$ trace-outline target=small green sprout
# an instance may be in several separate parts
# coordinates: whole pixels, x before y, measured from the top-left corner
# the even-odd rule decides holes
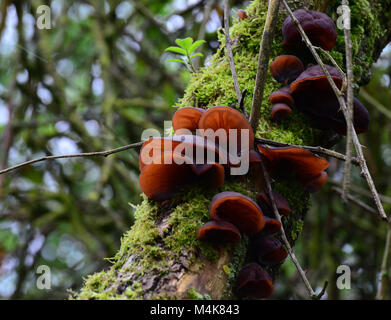
[[[198,40],[193,43],[193,38],[189,37],[185,39],[178,39],[175,41],[178,46],[173,46],[169,47],[164,51],[169,51],[181,55],[181,59],[168,59],[167,62],[176,62],[184,64],[188,68],[190,72],[197,72],[192,62],[193,59],[197,57],[203,57],[203,53],[194,53],[200,46],[207,41],[202,40]]]

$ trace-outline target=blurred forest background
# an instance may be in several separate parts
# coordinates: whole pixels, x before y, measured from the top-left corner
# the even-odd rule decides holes
[[[162,129],[164,120],[169,120],[174,111],[172,105],[182,95],[191,74],[180,64],[166,62],[172,55],[163,52],[179,38],[205,39],[207,43],[202,48],[205,58],[197,61],[198,65],[205,65],[218,46],[216,39],[223,20],[222,2],[217,0],[79,0],[25,1],[0,0],[0,169],[42,156],[105,150],[140,141],[141,132],[149,127]],[[133,208],[140,200],[138,181],[138,155],[135,149],[108,157],[68,159],[40,163],[0,176],[0,299],[65,299],[68,295],[67,289],[79,290],[83,277],[110,265],[104,258],[113,256],[119,247],[121,235],[131,227]],[[376,294],[387,229],[371,212],[353,204],[343,205],[334,188],[341,184],[343,164],[330,158],[329,181],[322,191],[313,196],[311,209],[305,221],[304,231],[295,248],[302,265],[308,270],[307,276],[318,290],[329,280],[328,292],[324,299],[373,299]],[[371,130],[360,136],[370,168],[387,212],[391,209],[391,44],[373,68],[372,81],[360,91],[360,98],[371,113]],[[293,264],[288,260],[283,265],[273,298],[295,299],[305,297],[306,292]],[[356,198],[373,207],[372,200],[358,168],[354,168],[352,192]],[[351,290],[338,290],[335,285],[337,265],[348,264],[352,271]],[[36,270],[39,265],[49,265],[52,273],[52,290],[39,290],[36,286]],[[50,5],[52,29],[40,30],[36,27],[37,9],[42,4]],[[248,1],[230,0],[234,19],[238,19],[235,11],[246,6]],[[345,144],[343,139],[335,149],[344,153]]]

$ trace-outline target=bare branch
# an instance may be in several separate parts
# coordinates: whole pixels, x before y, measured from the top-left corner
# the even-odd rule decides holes
[[[279,142],[262,138],[256,138],[256,142],[272,146],[281,147],[297,147],[305,149],[314,153],[332,157],[342,161],[346,161],[347,157],[343,154],[337,152],[333,150],[331,150],[318,146],[311,146],[293,145]],[[355,165],[359,166],[360,164],[359,160],[356,158],[351,158],[350,161]]]
[[[237,77],[233,55],[232,50],[230,37],[229,28],[229,24],[230,10],[228,2],[228,0],[224,0],[224,29],[226,41],[226,47],[228,55],[230,66],[234,84],[235,91],[237,96],[238,103],[242,100],[241,97],[242,96],[239,85]]]
[[[271,51],[274,34],[274,31],[279,12],[280,0],[270,0],[269,3],[267,15],[259,51],[257,72],[252,104],[250,116],[250,123],[254,131],[256,131],[260,117],[260,113],[262,104],[264,89],[267,73],[268,73],[269,59]]]
[[[347,200],[356,205],[362,209],[378,216],[379,217],[377,210],[363,202],[358,199],[354,196],[350,194],[346,194]],[[342,196],[343,192],[342,188],[332,187],[332,191],[333,191],[341,196]]]
[[[391,244],[391,224],[389,224],[387,233],[385,246],[383,254],[381,270],[380,275],[380,279],[377,293],[376,298],[377,300],[381,300],[385,299],[385,298],[387,291],[389,279],[390,260]]]
[[[118,153],[124,151],[142,146],[143,142],[140,142],[132,144],[113,149],[105,151],[96,152],[82,153],[64,155],[48,156],[39,158],[32,160],[4,169],[0,171],[0,175],[4,174],[17,169],[39,162],[58,159],[72,158],[83,157],[87,157],[102,156],[106,157],[112,154]]]
[[[349,26],[344,28],[345,47],[346,55],[347,84],[347,109],[348,109],[346,121],[347,125],[346,146],[346,154],[347,160],[344,165],[343,187],[342,194],[342,200],[347,203],[347,197],[349,189],[351,177],[351,162],[350,160],[352,156],[352,131],[354,130],[353,123],[354,116],[353,111],[353,90],[352,86],[354,82],[353,68],[352,55],[352,46],[350,28],[350,11],[348,11],[345,17],[345,21]],[[349,6],[348,0],[342,0],[342,5]]]
[[[360,96],[363,98],[374,107],[381,113],[386,116],[390,121],[391,119],[391,110],[390,110],[382,104],[366,91],[365,89],[361,88],[360,91]]]

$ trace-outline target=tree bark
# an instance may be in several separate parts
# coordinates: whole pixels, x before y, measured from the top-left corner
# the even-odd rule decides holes
[[[254,198],[256,192],[255,183],[257,175],[253,173],[247,177],[238,179],[229,178],[221,190],[209,190],[197,185],[191,186],[171,201],[160,204],[145,198],[135,211],[135,226],[123,237],[121,247],[115,257],[110,260],[114,263],[111,268],[88,277],[83,288],[73,297],[80,299],[185,299],[206,299],[210,297],[214,299],[235,298],[235,279],[246,258],[248,240],[244,237],[239,244],[234,247],[228,245],[217,248],[196,240],[196,229],[209,220],[208,206],[213,195],[222,191],[237,191]],[[391,10],[391,3],[386,0],[371,1],[360,0],[351,3],[352,19],[352,36],[356,83],[360,85],[367,83],[370,78],[370,68],[391,38],[391,23],[386,16]],[[198,106],[229,105],[237,102],[228,60],[224,48],[224,34],[220,34],[221,47],[213,58],[211,64],[192,77],[184,96],[178,103],[178,107],[187,105]],[[267,9],[267,0],[255,0],[247,9],[248,18],[233,25],[231,29],[232,47],[241,91],[246,88],[250,93],[254,90],[257,56]],[[270,123],[268,115],[271,107],[267,99],[263,99],[260,124],[256,133],[261,137],[294,144],[319,145],[327,145],[330,137],[327,132],[312,129],[304,116],[297,112],[293,113],[288,123],[278,126]],[[275,181],[272,188],[287,198],[293,211],[283,222],[288,238],[292,245],[300,234],[307,209],[309,197],[302,189],[301,185],[294,181]],[[308,8],[327,12],[336,22],[338,17],[336,8],[340,5],[340,1],[332,0],[287,0],[292,9]],[[281,6],[271,58],[288,53],[282,46],[281,26],[287,14]],[[340,65],[344,66],[344,53],[343,30],[339,30],[337,46],[331,53]],[[264,96],[266,97],[280,86],[269,75],[266,81]],[[306,51],[293,53],[303,57],[305,63],[313,62]],[[249,112],[253,95],[249,94],[245,100],[245,106]],[[278,282],[278,268],[268,270]]]

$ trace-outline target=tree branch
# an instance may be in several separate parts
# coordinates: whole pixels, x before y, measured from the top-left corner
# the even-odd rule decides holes
[[[280,4],[280,0],[270,0],[269,3],[267,15],[260,46],[258,58],[258,66],[251,110],[250,117],[249,121],[254,131],[256,131],[260,117],[260,113],[262,104],[264,89],[267,73],[268,73],[269,59],[271,51],[274,34],[274,31],[278,16],[279,8]]]
[[[385,298],[387,291],[389,279],[390,258],[391,246],[391,224],[389,224],[388,227],[385,246],[383,254],[381,270],[380,275],[380,277],[378,289],[376,297],[377,300],[381,300],[385,299]]]
[[[235,91],[237,96],[238,103],[240,103],[242,94],[241,93],[239,85],[236,71],[235,66],[232,50],[230,37],[229,28],[229,24],[230,10],[228,2],[228,0],[224,0],[224,28],[226,43],[226,48],[229,60],[232,75],[234,84]]]
[[[314,153],[321,154],[323,155],[332,157],[342,161],[346,161],[347,157],[343,154],[336,152],[337,151],[327,149],[320,146],[311,146],[293,145],[279,142],[262,138],[256,138],[256,142],[258,143],[279,147],[296,147],[305,149]],[[350,161],[355,165],[360,165],[359,159],[355,158],[351,158]]]
[[[70,158],[85,157],[102,156],[106,157],[112,154],[118,153],[124,151],[142,146],[143,142],[140,142],[136,143],[105,151],[96,152],[82,153],[62,155],[48,156],[43,157],[35,159],[10,167],[6,169],[0,170],[0,175],[4,174],[17,169],[39,162],[50,160]]]
[[[354,82],[353,68],[352,57],[352,46],[350,28],[350,9],[346,14],[344,22],[348,23],[344,27],[345,51],[346,60],[347,80],[346,84],[347,86],[347,105],[348,113],[347,111],[348,118],[346,118],[347,127],[346,144],[346,154],[347,160],[344,165],[343,188],[341,197],[342,197],[343,202],[347,202],[347,198],[351,177],[351,162],[350,160],[352,156],[352,131],[354,130],[353,123],[354,116],[353,109],[353,90],[352,86]],[[348,0],[342,0],[342,5],[349,6]]]

